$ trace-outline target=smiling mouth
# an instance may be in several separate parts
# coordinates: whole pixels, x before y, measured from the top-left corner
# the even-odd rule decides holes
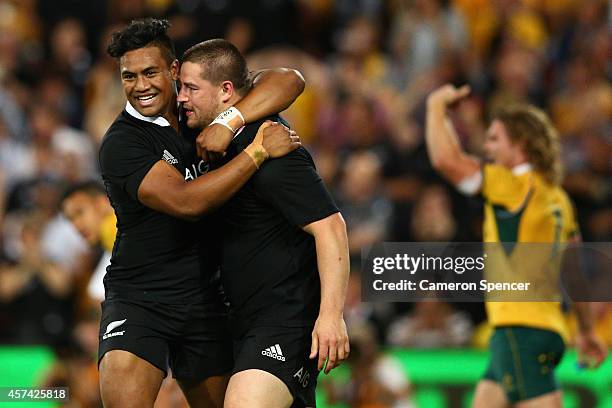
[[[140,104],[145,106],[150,105],[152,101],[156,98],[157,94],[155,94],[151,95],[137,96],[136,98],[140,103]]]

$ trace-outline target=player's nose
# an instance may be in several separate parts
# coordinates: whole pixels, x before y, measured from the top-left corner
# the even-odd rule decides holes
[[[150,86],[149,82],[146,77],[142,76],[138,76],[136,82],[135,86],[135,90],[138,91],[143,92],[141,91],[146,91]]]

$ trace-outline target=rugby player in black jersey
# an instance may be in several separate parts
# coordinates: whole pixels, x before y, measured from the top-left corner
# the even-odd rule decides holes
[[[234,339],[234,354],[235,364],[225,397],[225,408],[275,408],[315,406],[315,390],[318,372],[325,366],[326,374],[348,356],[349,346],[343,312],[349,269],[346,227],[343,219],[317,173],[311,157],[305,149],[300,148],[283,157],[265,162],[259,170],[214,216],[220,218],[217,235],[222,241],[221,279],[230,303],[230,326]],[[189,127],[198,129],[219,120],[216,116],[241,100],[249,89],[248,70],[244,58],[232,44],[224,40],[214,39],[195,45],[184,53],[180,74],[181,89],[178,98],[182,105]],[[236,159],[254,138],[263,119],[240,128],[227,148],[223,163]],[[268,119],[281,120],[278,115],[271,115]]]
[[[218,299],[219,283],[213,272],[218,266],[207,251],[207,223],[193,221],[221,205],[247,181],[268,157],[279,157],[299,147],[299,138],[279,124],[269,126],[240,154],[221,168],[207,173],[206,165],[195,156],[195,139],[181,130],[177,110],[175,81],[178,76],[178,62],[175,58],[173,45],[166,33],[169,24],[163,20],[148,19],[133,22],[123,30],[114,34],[108,49],[109,54],[119,60],[121,78],[127,99],[126,107],[111,126],[102,141],[99,156],[102,175],[109,199],[117,216],[117,235],[105,280],[106,299],[103,304],[99,351],[100,385],[103,402],[106,407],[152,407],[169,365],[192,407],[221,407],[229,373],[232,368],[231,348],[227,345],[225,305]],[[300,75],[288,70],[278,70],[266,75],[238,107],[248,122],[285,108],[302,92],[304,82]],[[230,132],[220,125],[216,133]]]

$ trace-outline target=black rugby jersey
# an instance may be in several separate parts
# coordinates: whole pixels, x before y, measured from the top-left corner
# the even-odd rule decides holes
[[[200,302],[216,293],[218,283],[213,276],[218,264],[215,258],[209,256],[209,244],[204,238],[205,220],[194,222],[185,221],[157,211],[142,204],[138,199],[138,189],[143,178],[157,161],[164,160],[175,167],[189,182],[207,170],[205,164],[196,157],[193,138],[182,133],[178,134],[163,117],[152,118],[144,117],[128,104],[108,130],[101,144],[99,155],[102,176],[109,198],[117,217],[117,235],[112,253],[111,261],[104,279],[107,299],[117,297],[174,304],[182,304]]]
[[[318,314],[320,299],[320,282],[317,266],[314,238],[300,228],[338,212],[337,208],[316,171],[314,163],[307,150],[301,147],[281,158],[267,160],[239,192],[222,207],[220,223],[223,239],[221,274],[224,289],[230,303],[230,315],[236,328],[259,325],[273,325],[300,326],[313,324]],[[225,160],[229,161],[243,150],[253,139],[263,120],[245,126],[229,146]],[[268,118],[278,121],[280,117]]]

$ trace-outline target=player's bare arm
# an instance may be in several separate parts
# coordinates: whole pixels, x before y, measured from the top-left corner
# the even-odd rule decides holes
[[[468,86],[457,88],[448,84],[435,90],[428,96],[427,103],[426,130],[426,143],[429,157],[433,167],[453,184],[457,185],[480,171],[480,163],[478,159],[468,154],[462,149],[455,130],[447,113],[447,108],[468,95],[470,91]]]
[[[266,159],[282,156],[300,147],[299,137],[282,125],[272,122],[266,122],[259,129],[257,136],[245,150],[223,167],[205,174],[190,182],[186,182],[181,174],[174,167],[163,160],[158,161],[149,171],[140,184],[138,191],[138,198],[145,205],[153,209],[177,217],[194,220],[215,209],[224,203],[244,185]]]
[[[591,306],[591,302],[576,302],[572,305],[576,314],[578,322],[578,331],[576,337],[576,347],[579,357],[579,362],[587,368],[596,368],[604,361],[607,356],[607,348],[597,337],[594,332]]]
[[[575,345],[578,352],[578,359],[580,364],[588,368],[597,368],[606,359],[608,352],[607,348],[601,340],[596,335],[594,330],[592,306],[590,302],[573,302],[572,308],[577,318],[578,330],[576,334]],[[578,244],[582,241],[581,235],[576,233],[570,240],[571,243]]]
[[[234,133],[246,123],[252,122],[284,110],[290,106],[304,90],[305,80],[300,71],[284,68],[262,70],[255,72],[253,78],[253,88],[233,107],[238,111],[229,116],[225,126],[218,123],[214,123],[204,128],[197,139],[198,150],[210,153],[224,153],[231,141]]]
[[[349,272],[349,265],[348,242],[345,221],[339,212],[312,223],[302,228],[308,233],[314,236],[316,248],[317,260],[321,284],[321,300],[319,312],[312,334],[311,359],[318,357],[318,368],[320,371],[328,360],[325,370],[326,374],[348,357],[350,350],[346,326],[343,317],[343,311],[346,294]]]

